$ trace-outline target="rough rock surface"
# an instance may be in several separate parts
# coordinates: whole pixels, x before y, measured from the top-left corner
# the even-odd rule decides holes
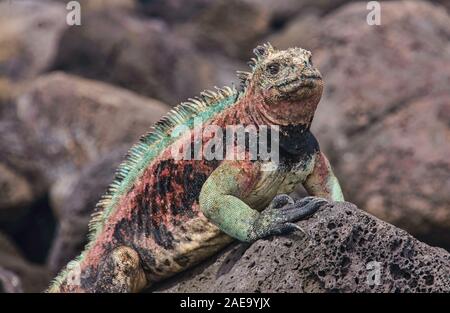
[[[79,170],[105,153],[123,144],[132,145],[156,121],[168,110],[167,106],[158,101],[138,96],[131,92],[102,83],[60,73],[53,73],[36,79],[21,95],[14,104],[4,105],[5,113],[0,121],[0,133],[2,137],[0,144],[0,159],[29,180],[33,187],[44,190],[64,174]]]
[[[154,291],[173,292],[450,292],[450,254],[441,248],[431,247],[415,239],[406,232],[378,219],[347,202],[334,202],[324,206],[313,217],[297,223],[310,235],[310,239],[300,233],[258,241],[250,246],[242,244],[234,244],[211,260],[156,287]]]
[[[59,270],[80,253],[87,242],[88,223],[97,203],[113,179],[115,170],[124,158],[129,147],[124,147],[115,149],[87,166],[81,172],[71,175],[62,177],[55,182],[51,190],[51,202],[58,220],[59,225],[48,258],[48,267],[54,273],[58,272]]]
[[[0,77],[5,77],[13,81],[17,81],[34,77],[47,69],[55,56],[55,48],[62,32],[67,27],[66,20],[66,11],[63,4],[57,3],[50,1],[40,1],[22,0],[20,1],[2,1],[0,4]]]
[[[215,67],[183,37],[173,34],[163,21],[155,19],[142,19],[132,14],[121,11],[106,10],[84,14],[83,27],[71,27],[65,31],[59,44],[58,55],[53,68],[112,83],[132,90],[144,95],[175,105],[184,100],[215,84]]]
[[[307,45],[312,48],[315,60],[325,79],[325,91],[313,124],[313,131],[318,138],[322,148],[330,157],[335,170],[342,183],[347,200],[385,220],[406,229],[414,235],[430,243],[450,247],[449,227],[450,223],[449,147],[450,127],[448,123],[450,72],[450,18],[443,7],[420,1],[394,1],[381,3],[382,17],[380,26],[369,26],[365,21],[367,13],[365,2],[347,5],[324,18],[317,33]],[[300,42],[292,41],[292,45],[304,45]]]

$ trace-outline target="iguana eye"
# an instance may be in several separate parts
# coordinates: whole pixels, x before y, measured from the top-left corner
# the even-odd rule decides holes
[[[272,75],[276,75],[279,72],[280,66],[278,63],[272,63],[268,65],[267,68],[266,67],[268,73]]]

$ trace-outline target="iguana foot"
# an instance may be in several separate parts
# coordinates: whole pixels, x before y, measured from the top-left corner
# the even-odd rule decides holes
[[[323,204],[329,202],[325,199],[316,197],[306,197],[295,202],[290,196],[283,194],[276,196],[268,207],[260,213],[259,217],[255,221],[252,227],[251,236],[252,241],[272,235],[279,235],[291,233],[292,231],[299,230],[306,234],[306,233],[301,227],[294,223],[316,212]]]
[[[97,279],[94,287],[93,292],[111,292],[115,293],[124,292],[136,292],[144,288],[147,283],[144,272],[140,264],[140,260],[138,254],[134,249],[125,246],[121,246],[116,248],[109,254],[100,267]]]

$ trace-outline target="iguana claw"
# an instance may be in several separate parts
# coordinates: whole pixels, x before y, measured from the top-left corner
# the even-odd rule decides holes
[[[277,194],[272,200],[267,209],[278,209],[283,207],[287,205],[291,205],[295,204],[295,202],[293,198],[286,194]]]
[[[292,232],[298,230],[308,235],[301,227],[294,223],[316,212],[323,204],[329,202],[325,199],[316,197],[306,197],[296,202],[290,197],[287,195],[278,195],[273,199],[271,203],[260,215],[256,220],[253,226],[251,237],[255,240],[272,235],[278,235],[287,234]]]

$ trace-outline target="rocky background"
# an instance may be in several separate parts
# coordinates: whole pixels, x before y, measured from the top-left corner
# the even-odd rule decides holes
[[[259,241],[251,246],[236,243],[211,260],[158,286],[150,291],[349,292],[358,291],[450,292],[450,84],[450,1],[381,1],[381,26],[368,26],[366,3],[344,0],[81,0],[81,26],[66,25],[66,0],[2,0],[0,4],[0,290],[4,292],[39,292],[44,290],[55,273],[80,251],[85,243],[89,217],[97,201],[112,179],[115,168],[124,156],[128,147],[171,107],[205,89],[237,82],[235,70],[246,70],[253,46],[268,41],[278,48],[298,46],[311,50],[326,84],[313,129],[323,149],[329,156],[349,203],[331,203],[309,220],[300,222],[311,237],[295,235]],[[374,285],[367,283],[367,264],[380,261],[382,282]]]

